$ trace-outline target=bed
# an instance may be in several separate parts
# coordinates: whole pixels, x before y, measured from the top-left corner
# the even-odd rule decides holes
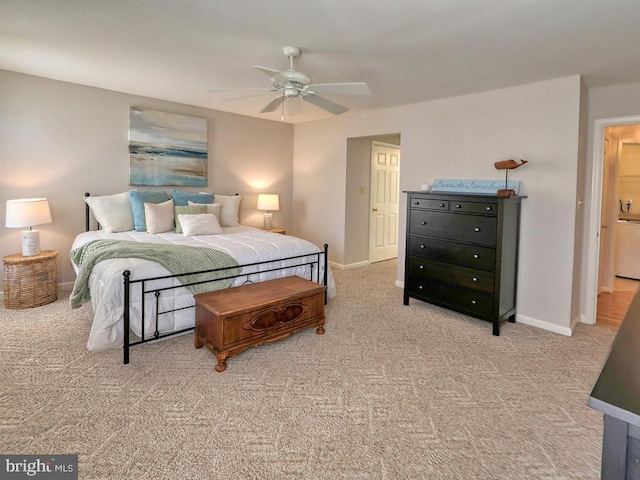
[[[129,349],[136,345],[190,332],[195,324],[194,293],[237,286],[286,276],[297,275],[327,286],[327,299],[336,296],[335,285],[328,263],[328,246],[321,249],[306,240],[238,224],[221,227],[216,234],[188,235],[186,230],[178,234],[175,230],[159,232],[128,230],[130,224],[126,221],[117,228],[105,221],[104,212],[89,202],[90,195],[85,193],[87,230],[76,237],[71,248],[73,266],[78,277],[72,293],[72,307],[74,297],[80,289],[78,279],[84,276],[89,294],[94,316],[86,348],[92,351],[123,347],[123,363],[129,363]],[[138,246],[150,249],[195,249],[203,253],[202,248],[213,249],[231,258],[234,264],[220,267],[203,263],[201,268],[175,274],[164,263],[129,255],[123,257],[113,256],[97,261],[89,270],[85,261],[73,260],[83,250],[101,243],[125,244],[135,250]],[[98,221],[97,230],[90,230],[90,210]],[[119,194],[119,201],[125,198],[125,194]],[[115,195],[101,198],[114,199]],[[215,282],[209,276],[215,274]],[[115,211],[110,204],[109,212]]]

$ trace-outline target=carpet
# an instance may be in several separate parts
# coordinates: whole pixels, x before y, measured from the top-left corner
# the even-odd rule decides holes
[[[353,270],[334,270],[338,296],[327,305],[324,336],[308,329],[278,343],[248,350],[228,360],[226,372],[215,373],[216,358],[206,349],[194,350],[192,334],[133,348],[130,365],[122,365],[122,350],[87,352],[86,345],[91,319],[90,303],[74,311],[68,306],[68,290],[53,304],[29,310],[0,309],[0,451],[4,454],[78,454],[80,479],[597,479],[600,475],[602,416],[586,404],[616,332],[594,325],[579,325],[571,338],[520,324],[503,324],[500,337],[493,337],[489,323],[414,300],[403,307],[401,289],[394,286],[396,261],[388,261]]]

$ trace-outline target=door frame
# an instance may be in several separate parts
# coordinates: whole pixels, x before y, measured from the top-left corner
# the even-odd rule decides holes
[[[582,303],[584,307],[584,312],[582,316],[582,322],[588,324],[596,324],[597,301],[599,290],[598,279],[600,238],[599,234],[602,209],[602,193],[604,142],[605,127],[635,124],[640,124],[640,116],[634,116],[600,119],[595,120],[593,135],[593,149],[591,157],[591,184],[586,201],[590,207],[586,243],[586,274],[585,287],[582,291]]]

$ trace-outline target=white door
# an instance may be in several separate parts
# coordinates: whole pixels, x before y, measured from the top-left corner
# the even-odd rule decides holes
[[[369,239],[369,262],[377,262],[397,257],[399,198],[399,180],[400,150],[397,146],[378,142],[372,142],[371,195],[370,203],[371,209]]]

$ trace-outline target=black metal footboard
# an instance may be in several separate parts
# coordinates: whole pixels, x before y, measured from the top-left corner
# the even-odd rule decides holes
[[[124,282],[124,321],[123,364],[129,364],[130,347],[181,334],[193,330],[194,326],[167,333],[160,333],[160,320],[162,315],[168,315],[182,310],[193,309],[195,321],[195,302],[189,306],[161,311],[161,296],[165,292],[187,287],[226,280],[246,277],[245,283],[253,283],[252,277],[257,277],[270,272],[291,270],[292,272],[301,267],[308,267],[309,273],[309,280],[328,286],[328,245],[324,244],[324,250],[313,253],[216,269],[173,275],[135,279],[131,279],[131,272],[127,270],[123,272]],[[131,303],[132,293],[134,288],[139,288],[141,311],[141,337],[136,340],[131,338]],[[148,285],[152,282],[176,279],[187,276],[209,275],[214,272],[223,274],[214,280],[192,281],[179,284],[153,288]],[[147,315],[151,315],[154,330],[151,337],[146,338],[145,326]],[[239,267],[242,273],[235,273]],[[325,291],[325,305],[328,298]],[[225,271],[231,271],[229,275],[225,275]],[[322,276],[320,267],[324,267]],[[286,265],[277,265],[281,263],[286,263]]]

